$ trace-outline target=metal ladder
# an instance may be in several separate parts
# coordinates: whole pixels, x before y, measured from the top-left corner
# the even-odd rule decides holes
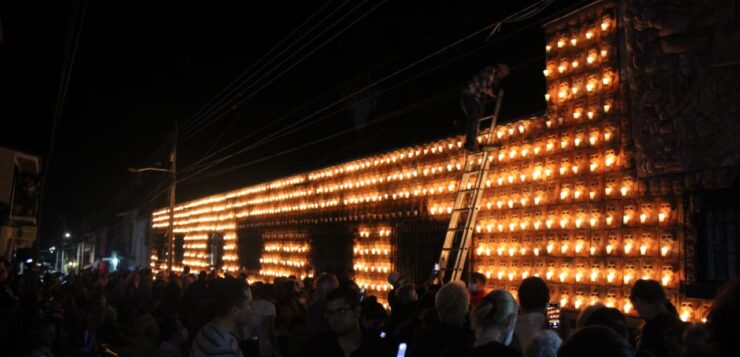
[[[490,128],[486,140],[478,151],[465,154],[465,164],[453,207],[444,243],[438,263],[439,271],[435,280],[439,279],[440,284],[444,282],[447,271],[452,270],[448,281],[454,281],[461,280],[464,270],[474,232],[474,228],[481,202],[484,184],[492,160],[489,154],[494,148],[491,144],[497,119],[499,112],[503,95],[503,90],[499,90],[495,109],[493,115],[481,118],[478,125],[487,120],[491,120]],[[450,256],[452,252],[456,254],[452,268],[448,267]]]

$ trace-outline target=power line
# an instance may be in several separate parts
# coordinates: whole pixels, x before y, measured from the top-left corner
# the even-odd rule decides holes
[[[197,111],[187,119],[183,126],[183,130],[189,130],[192,125],[196,124],[199,115],[210,110],[221,102],[226,97],[219,98],[227,92],[231,95],[238,91],[240,84],[244,77],[248,75],[257,65],[263,61],[281,46],[285,42],[296,33],[301,30],[330,4],[333,2],[329,0],[311,15],[260,58],[251,65],[234,80],[213,97]],[[332,12],[306,32],[300,37],[294,40],[287,48],[290,48],[295,42],[300,40],[307,35],[317,26],[334,13]],[[338,8],[342,8],[345,4],[341,4]],[[271,63],[274,60],[270,60],[267,64]],[[213,104],[212,108],[209,107]]]
[[[299,120],[246,147],[219,159],[213,160],[219,163],[253,148],[274,140],[329,117],[345,109],[340,109],[321,117],[311,123],[301,125],[302,123],[324,111],[346,100],[355,96],[376,85],[396,76],[433,57],[487,30],[496,24],[489,25],[446,46],[421,59],[394,72],[326,106],[310,115]],[[202,161],[228,149],[238,143],[246,140],[252,137],[258,133],[260,128],[255,133],[241,138],[224,148],[209,156],[205,156],[192,165],[185,168],[185,171],[189,171],[202,165]],[[441,65],[401,82],[382,92],[363,100],[369,100],[432,71],[441,67]],[[502,41],[519,33],[537,24],[533,23],[516,31],[499,38],[481,47]],[[451,61],[445,62],[443,65],[450,63],[478,49],[475,49],[455,58]],[[278,122],[284,120],[286,116],[277,119]]]
[[[271,69],[250,83],[249,81],[293,46],[298,41],[302,39],[305,35],[300,37],[276,55],[274,59],[265,64],[245,80],[236,90],[248,91],[261,81],[262,81],[288,61],[314,42],[324,34],[353,13],[369,0],[363,0],[362,2],[350,10],[316,35],[312,37],[309,41],[278,63],[273,65]],[[222,117],[224,113],[216,117],[212,117],[221,110],[237,106],[258,93],[264,86],[248,95],[245,99],[234,105],[232,102],[240,97],[240,94],[230,99],[220,107],[216,107],[211,112],[200,119],[200,123],[183,134],[183,140],[186,140],[209,126],[214,122]],[[302,62],[312,54],[327,44],[334,38],[344,32],[345,30],[377,8],[381,3],[340,31],[337,34],[321,44],[316,48],[296,61],[287,69],[289,69]],[[270,84],[283,75],[287,71],[283,71],[266,84]],[[348,2],[347,1],[328,15],[325,19],[330,17]],[[323,20],[316,25],[308,30],[307,34],[323,22]],[[247,84],[247,88],[240,88]]]
[[[349,28],[369,15],[375,10],[387,2],[389,0],[384,0],[377,4],[358,18],[331,36],[325,41],[302,57],[280,72],[267,82],[256,89],[249,95],[234,104],[228,104],[231,106],[237,106],[252,98],[263,89],[271,84],[286,73],[317,51],[322,48],[334,39],[345,32]],[[290,57],[269,71],[266,75],[254,82],[257,83],[268,75],[277,70],[279,66],[286,62]],[[210,120],[211,123],[223,116],[225,114],[222,114]],[[353,11],[366,2],[368,0],[364,0],[363,2],[352,10]],[[349,15],[348,13],[336,22],[337,23]],[[297,52],[305,48],[309,44],[307,44],[300,48],[299,48]],[[196,133],[191,132],[190,138]],[[202,127],[199,131],[206,127]],[[246,89],[249,89],[253,86],[251,86]],[[322,34],[327,30],[327,28]]]
[[[222,152],[256,134],[270,126],[276,124],[293,115],[324,99],[337,90],[340,87],[338,87],[295,109],[276,120],[272,121],[257,129],[251,136],[243,137],[221,149],[217,152]],[[415,49],[421,45],[421,41],[413,45],[408,47],[403,51],[395,54],[391,57],[387,58],[384,62],[375,66],[370,71],[374,71],[392,62]],[[190,168],[212,157],[217,153],[210,155],[204,155],[194,163],[190,165]],[[427,40],[441,36],[442,34],[459,25],[459,24],[447,28],[433,36],[427,38]],[[500,8],[504,4],[500,4]]]
[[[268,159],[301,149],[311,145],[325,141],[353,131],[357,128],[362,128],[380,123],[396,117],[396,116],[404,114],[419,107],[436,103],[441,99],[459,90],[456,86],[453,90],[448,90],[419,102],[410,105],[390,113],[388,113],[364,124],[337,132],[312,141],[308,143],[271,155],[245,163],[239,164],[226,169],[223,169],[209,175],[230,171],[256,163],[264,161]],[[187,180],[216,165],[217,163],[206,167],[193,174],[187,176],[177,183]]]
[[[296,151],[304,148],[354,131],[356,127],[337,132],[302,145],[285,150],[281,152],[244,163],[210,173],[203,178],[217,176],[223,173],[238,169],[271,159],[272,158]],[[457,93],[462,85],[455,85],[452,90],[448,90],[438,95],[416,103],[382,116],[372,121],[366,123],[360,127],[370,126],[387,120],[429,103],[435,103],[452,93]],[[544,57],[534,57],[518,63],[511,66],[511,71],[535,62],[542,59]],[[192,174],[189,175],[177,182],[179,183],[183,182],[207,170],[224,161],[219,161],[205,167]]]

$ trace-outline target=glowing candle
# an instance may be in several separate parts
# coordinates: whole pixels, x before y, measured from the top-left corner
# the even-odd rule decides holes
[[[546,227],[549,229],[551,228],[553,224],[553,220],[552,219],[548,219],[545,223],[546,223]]]
[[[592,282],[596,282],[598,279],[599,273],[598,269],[595,268],[591,270],[590,277],[590,281]]]
[[[594,191],[590,191],[589,193],[589,197],[592,201],[595,198],[596,194],[596,192]]]
[[[640,221],[642,224],[646,223],[646,222],[648,218],[649,217],[647,213],[641,213],[639,219],[640,217]]]
[[[606,250],[607,254],[611,254],[613,250],[613,246],[610,244],[609,244],[606,246]]]
[[[623,276],[624,284],[628,284],[632,281],[633,277],[631,273],[628,273]]]
[[[547,248],[547,253],[550,254],[551,254],[554,249],[554,245],[551,243],[549,243],[546,248]]]
[[[539,253],[540,251],[538,247],[534,247],[536,248],[533,248],[533,252],[535,256],[539,256]]]
[[[664,213],[662,212],[658,214],[658,218],[659,222],[663,223],[665,220],[667,215]]]
[[[593,32],[590,30],[585,33],[585,35],[586,39],[591,40],[593,36]]]
[[[661,247],[661,256],[665,257],[669,254],[670,250],[670,247],[666,245],[665,245]]]
[[[664,273],[661,279],[662,284],[663,286],[667,286],[670,284],[671,278],[671,273],[667,272],[665,273]]]

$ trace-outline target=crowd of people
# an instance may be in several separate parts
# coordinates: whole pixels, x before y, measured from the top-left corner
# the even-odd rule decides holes
[[[105,272],[88,269],[67,274],[38,272],[31,267],[18,275],[4,259],[0,262],[0,354],[11,356],[409,356],[537,356],[686,356],[721,357],[740,355],[740,281],[729,282],[718,294],[705,323],[683,323],[658,282],[643,279],[634,284],[629,298],[644,323],[637,329],[630,329],[623,314],[617,309],[595,304],[583,310],[576,319],[564,318],[555,324],[548,320],[547,306],[551,298],[547,283],[536,277],[527,278],[519,286],[516,299],[506,290],[486,291],[486,276],[472,273],[468,284],[457,280],[440,286],[427,282],[415,284],[396,272],[387,277],[393,288],[387,295],[389,310],[374,296],[368,296],[353,282],[353,274],[322,273],[315,279],[277,278],[272,284],[256,282],[249,284],[245,275],[210,272],[155,273],[149,270]]]

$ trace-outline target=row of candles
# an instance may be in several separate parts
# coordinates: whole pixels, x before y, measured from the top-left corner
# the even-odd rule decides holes
[[[545,77],[552,77],[556,78],[560,75],[564,75],[571,72],[575,72],[583,68],[584,61],[587,66],[591,65],[595,65],[608,59],[610,52],[607,46],[600,48],[592,48],[583,53],[572,56],[572,60],[565,58],[559,60],[559,63],[551,61],[546,64],[546,69],[542,70]]]
[[[556,103],[560,103],[588,95],[593,95],[599,92],[611,90],[616,80],[616,75],[611,69],[607,68],[597,73],[592,72],[574,77],[569,80],[562,80],[557,86],[549,86],[550,90],[545,94],[545,98],[548,102],[552,99],[556,99]]]
[[[409,169],[384,175],[376,175],[353,180],[346,180],[340,183],[314,189],[299,189],[293,192],[283,193],[236,203],[234,207],[267,202],[276,202],[309,196],[315,194],[351,189],[388,182],[457,171],[462,169],[461,160],[453,160],[446,164],[428,165],[422,167]],[[529,146],[509,148],[507,153],[500,151],[497,155],[499,161],[522,159],[526,158],[531,150],[533,156],[548,152],[553,152],[556,147],[560,150],[566,149],[570,146],[577,148],[584,143],[593,146],[601,142],[609,142],[613,136],[611,132],[600,133],[593,127],[587,138],[584,134],[575,133],[572,139],[567,136],[561,137],[557,145],[551,140],[541,146],[536,144]],[[200,217],[187,220],[179,219],[175,225],[182,225],[229,220],[235,217],[230,213],[215,215],[203,215],[203,213],[221,212],[228,207],[214,207],[210,209],[203,209],[175,214],[177,218],[184,218],[195,215]],[[237,218],[245,216],[295,211],[331,207],[337,204],[336,199],[318,202],[302,203],[281,209],[259,209],[238,213]],[[536,180],[540,177],[549,177],[553,170],[546,168],[542,170],[532,170],[531,177]],[[618,156],[608,151],[603,159],[603,167],[611,167]],[[155,221],[154,228],[162,228],[168,225],[166,214],[153,217]],[[567,168],[560,167],[559,171],[563,174],[584,170],[574,164]],[[597,171],[601,165],[593,159],[589,164],[589,171]],[[499,184],[505,184],[504,179],[498,178]],[[581,111],[577,109],[574,113],[577,117]],[[200,231],[213,229],[213,227],[206,227]],[[449,146],[458,146],[460,142],[456,144],[450,143]],[[523,128],[522,123],[518,127]]]
[[[637,232],[627,231],[621,234],[617,231],[604,233],[606,239],[601,240],[601,232],[594,233],[591,239],[582,234],[577,235],[573,239],[567,232],[556,239],[555,235],[541,236],[523,241],[519,241],[515,239],[488,239],[480,237],[475,251],[477,256],[508,256],[512,257],[519,256],[600,256],[604,255],[611,256],[654,256],[669,257],[675,249],[675,238],[670,231],[663,231],[660,237],[655,237],[652,232],[643,232],[641,238],[636,239]]]
[[[532,276],[539,277],[548,282],[566,283],[579,285],[584,284],[604,284],[612,286],[630,286],[638,279],[651,279],[659,281],[665,288],[676,288],[678,283],[678,274],[676,268],[673,264],[667,264],[659,265],[660,261],[645,261],[640,265],[627,262],[621,267],[617,266],[616,262],[608,262],[606,268],[602,261],[592,264],[576,263],[575,268],[572,262],[564,262],[560,264],[550,263],[554,266],[544,266],[537,268],[526,266],[519,267],[518,264],[509,264],[503,263],[496,265],[492,263],[481,262],[477,264],[477,270],[489,279],[501,281],[520,281]],[[661,271],[655,271],[659,266]]]
[[[378,300],[381,304],[388,305],[385,298],[391,287],[387,281],[388,274],[393,271],[393,266],[391,254],[391,242],[392,228],[385,226],[381,226],[371,227],[361,226],[356,233],[353,246],[353,266],[356,276],[356,282],[360,288],[365,289],[367,294],[377,296]]]
[[[607,42],[611,37],[604,38],[609,35],[614,27],[613,18],[607,15],[602,17],[601,21],[596,24],[588,24],[584,25],[579,29],[572,31],[572,35],[569,36],[562,32],[553,42],[546,45],[545,49],[548,54],[557,50],[563,50],[571,48],[576,48],[580,45],[590,46],[594,41],[601,40],[602,43],[606,38]]]
[[[310,276],[312,270],[309,261],[310,247],[307,233],[289,230],[285,231],[266,231],[262,236],[264,240],[263,251],[259,261],[261,265],[259,276],[267,282],[273,278],[293,275],[302,279],[307,276]]]

